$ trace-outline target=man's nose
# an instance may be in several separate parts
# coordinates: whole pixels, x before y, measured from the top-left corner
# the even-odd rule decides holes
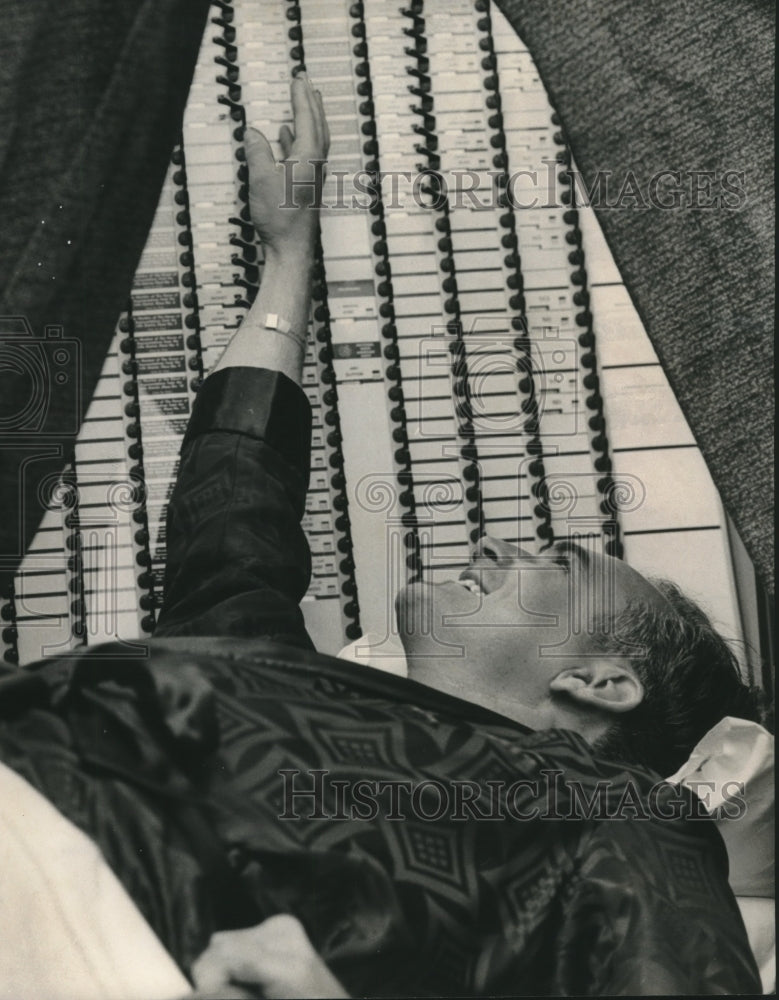
[[[528,557],[529,554],[516,546],[502,539],[484,534],[474,546],[471,553],[471,557],[474,561],[480,558],[487,558],[502,566],[519,558]]]

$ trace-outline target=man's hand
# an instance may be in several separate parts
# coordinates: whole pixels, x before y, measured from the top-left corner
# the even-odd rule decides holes
[[[329,131],[320,92],[315,90],[305,74],[299,74],[290,84],[295,134],[285,125],[280,129],[279,140],[285,160],[276,163],[270,145],[263,134],[252,128],[246,129],[245,146],[249,176],[249,208],[252,221],[266,249],[281,255],[298,248],[315,233],[329,143]]]
[[[244,930],[214,934],[206,950],[191,967],[198,998],[217,997],[328,998],[347,998],[347,994],[316,952],[300,922],[289,914],[277,914],[255,927]]]
[[[292,81],[291,91],[295,133],[285,126],[280,130],[280,141],[285,160],[277,164],[267,139],[256,130],[248,129],[244,138],[249,178],[249,207],[252,221],[264,245],[264,267],[259,292],[251,308],[212,371],[230,367],[255,367],[279,371],[299,385],[301,381],[310,311],[313,266],[316,254],[319,212],[316,198],[320,195],[329,143],[329,135],[321,95],[314,90],[306,76],[301,74]],[[273,315],[275,327],[268,329],[266,320]],[[284,328],[278,326],[278,318],[284,319]]]

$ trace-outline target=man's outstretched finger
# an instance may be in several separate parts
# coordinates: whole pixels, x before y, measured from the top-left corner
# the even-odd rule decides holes
[[[294,135],[291,129],[285,124],[280,127],[279,134],[279,142],[281,146],[282,152],[285,159],[289,158],[294,140]]]
[[[310,105],[316,143],[316,151],[314,155],[321,156],[326,146],[326,135],[323,108],[319,98],[319,91],[316,91],[309,77],[308,82],[309,89],[308,96]]]
[[[315,98],[317,109],[317,119],[321,124],[324,157],[329,152],[330,139],[330,132],[324,107],[321,91],[315,90]]]
[[[313,154],[318,158],[326,155],[329,143],[326,119],[320,91],[316,90],[310,78],[307,78],[309,99],[316,142],[316,150]]]
[[[250,171],[257,176],[275,171],[276,163],[269,140],[258,130],[250,126],[246,129],[244,141],[247,162]]]
[[[299,152],[308,152],[313,150],[316,142],[316,134],[309,82],[305,74],[301,73],[292,80],[291,87],[291,97],[295,130],[295,137],[300,145]]]

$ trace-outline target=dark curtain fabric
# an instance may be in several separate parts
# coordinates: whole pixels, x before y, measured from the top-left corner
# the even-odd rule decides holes
[[[0,0],[4,43],[0,71],[0,379],[0,568],[4,584],[35,532],[41,516],[39,489],[63,464],[97,380],[119,313],[123,309],[156,207],[170,153],[177,136],[209,5],[208,0],[80,0],[75,4],[51,0]],[[61,336],[46,337],[48,324],[62,330]]]
[[[595,204],[597,215],[617,264],[728,509],[765,584],[773,591],[773,335],[774,285],[773,117],[775,5],[765,0],[672,4],[651,0],[497,0],[530,51],[563,123],[578,168],[591,191],[598,171],[612,171],[610,204]],[[645,199],[652,176],[666,170],[681,171],[682,204],[677,208],[641,207],[641,198],[618,197],[622,184],[632,170]],[[743,176],[728,180],[737,192],[728,194],[722,183],[729,171]],[[661,184],[659,197],[673,205],[672,193]]]

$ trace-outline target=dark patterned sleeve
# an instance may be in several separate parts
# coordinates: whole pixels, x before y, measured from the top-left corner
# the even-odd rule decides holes
[[[264,369],[239,367],[220,370],[206,379],[198,395],[182,447],[178,477],[169,504],[167,522],[167,557],[164,600],[155,636],[214,635],[272,638],[279,642],[311,648],[299,604],[309,584],[311,565],[309,548],[301,526],[309,475],[311,412],[303,391],[283,374]]]
[[[761,992],[759,976],[737,905],[727,881],[727,862],[723,844],[707,820],[683,823],[615,820],[596,824],[582,840],[578,871],[567,886],[555,948],[556,981],[552,992],[562,995],[619,996],[755,995]]]

